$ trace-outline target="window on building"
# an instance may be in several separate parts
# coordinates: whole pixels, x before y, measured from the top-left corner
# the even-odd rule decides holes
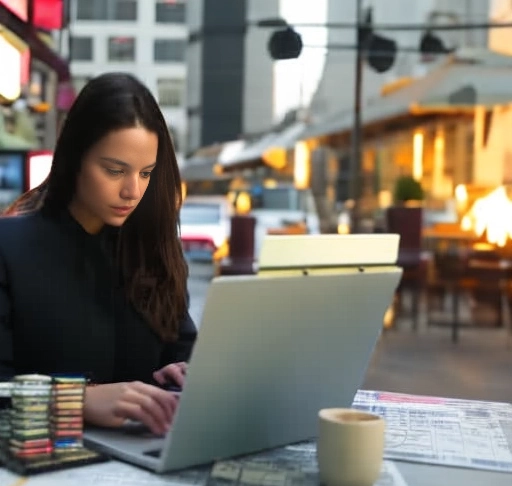
[[[154,61],[159,62],[180,62],[184,61],[185,57],[185,49],[186,45],[184,40],[178,39],[156,39],[154,42]]]
[[[116,61],[129,62],[135,60],[135,38],[131,37],[110,37],[108,40],[108,61]]]
[[[71,43],[70,56],[72,61],[91,61],[93,58],[93,39],[90,37],[81,37],[77,36],[71,38]]]
[[[94,20],[103,21],[107,20],[112,21],[137,21],[137,0],[77,0],[77,5],[76,16],[77,20]]]
[[[182,107],[184,100],[184,94],[185,84],[183,79],[169,78],[157,79],[158,102],[163,107]]]
[[[178,23],[182,24],[185,23],[185,4],[183,0],[156,0],[155,7],[155,21],[158,23]]]
[[[72,80],[72,84],[75,91],[78,94],[83,88],[92,78],[92,76],[73,76]]]

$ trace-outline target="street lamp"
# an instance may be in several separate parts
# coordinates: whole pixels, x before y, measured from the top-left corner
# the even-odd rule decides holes
[[[356,52],[353,115],[353,128],[351,136],[351,153],[349,197],[353,201],[352,214],[352,232],[359,232],[361,220],[360,216],[360,199],[363,180],[361,171],[362,145],[362,132],[361,113],[363,69],[365,64],[378,73],[384,73],[392,67],[399,49],[395,41],[376,33],[373,23],[371,7],[363,9],[363,0],[356,0],[356,24],[323,24],[325,28],[356,28],[356,44],[352,46],[342,46],[338,48],[353,48]],[[256,26],[264,28],[275,28],[279,29],[271,34],[268,44],[269,53],[274,60],[294,59],[300,56],[303,46],[301,37],[283,18],[269,18],[256,21]],[[433,34],[434,30],[449,30],[442,26],[429,24],[419,26],[402,25],[388,26],[388,30],[422,30],[422,34],[418,48],[407,48],[402,50],[434,55],[450,53],[453,49],[447,49],[439,38]],[[326,48],[336,48],[334,45]],[[385,25],[379,28],[384,29]]]
[[[357,0],[356,41],[356,56],[353,115],[354,121],[352,135],[352,144],[350,197],[354,202],[352,220],[354,225],[353,232],[358,232],[359,216],[358,211],[361,188],[361,108],[362,86],[362,73],[365,60],[376,72],[385,72],[393,65],[397,49],[395,41],[381,36],[374,33],[372,27],[372,10],[368,8],[364,14],[362,7],[362,0]],[[268,46],[271,57],[277,60],[290,59],[299,57],[302,50],[303,44],[300,35],[296,32],[283,19],[278,18],[274,19],[263,19],[256,24],[261,27],[278,27],[279,29],[272,34],[269,40]]]
[[[270,38],[268,44],[269,52],[272,58],[282,60],[299,58],[303,45],[301,37],[298,33],[289,26],[285,27],[285,28],[275,31]]]

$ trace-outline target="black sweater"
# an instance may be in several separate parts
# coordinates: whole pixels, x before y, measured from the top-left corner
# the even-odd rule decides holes
[[[58,217],[51,217],[36,213],[25,216],[0,218],[0,376],[6,377],[22,373],[85,373],[98,383],[139,380],[151,383],[153,371],[168,363],[189,359],[197,331],[187,311],[181,323],[179,340],[175,343],[164,343],[127,301],[121,287],[117,282],[109,254],[106,249],[108,229],[95,236],[89,234],[66,212]]]

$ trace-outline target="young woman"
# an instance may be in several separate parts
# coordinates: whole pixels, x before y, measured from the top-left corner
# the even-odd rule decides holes
[[[168,128],[155,100],[147,88],[131,75],[114,73],[96,77],[84,87],[69,112],[56,146],[50,175],[42,185],[17,201],[0,221],[0,375],[6,377],[22,373],[87,373],[96,385],[87,387],[84,407],[85,421],[102,426],[120,426],[127,418],[142,421],[155,433],[162,434],[168,429],[178,402],[177,396],[159,386],[168,382],[183,385],[186,366],[196,335],[196,329],[187,311],[187,267],[182,252],[178,229],[181,200],[180,174]]]

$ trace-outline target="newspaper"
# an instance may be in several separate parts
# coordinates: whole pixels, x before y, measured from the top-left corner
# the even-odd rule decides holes
[[[34,476],[21,483],[18,476],[0,468],[0,486],[7,486],[74,486],[78,485],[83,486],[319,486],[319,481],[316,460],[316,449],[314,443],[305,443],[299,445],[291,446],[238,460],[216,462],[213,467],[192,469],[177,473],[158,475],[130,465],[115,461]],[[408,486],[393,462],[384,461],[381,475],[375,486]]]
[[[512,405],[507,403],[476,401],[359,390],[354,401],[354,407],[381,415],[385,418],[387,424],[385,458],[406,461],[506,472],[512,472]]]

